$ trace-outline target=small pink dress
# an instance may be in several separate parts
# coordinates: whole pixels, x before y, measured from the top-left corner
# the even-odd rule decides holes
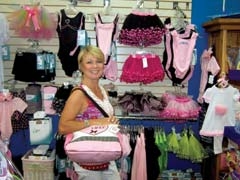
[[[223,136],[224,126],[233,126],[235,125],[235,121],[234,104],[239,98],[239,90],[230,85],[228,87],[224,88],[219,88],[215,86],[212,87],[207,89],[204,94],[203,97],[206,103],[209,103],[209,107],[208,107],[204,121],[202,127],[200,131],[200,135],[209,136]]]

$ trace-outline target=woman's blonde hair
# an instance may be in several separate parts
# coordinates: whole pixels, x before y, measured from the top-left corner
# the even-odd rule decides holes
[[[89,46],[84,47],[80,52],[78,56],[78,64],[80,64],[84,58],[88,55],[91,55],[99,60],[101,60],[104,64],[105,60],[105,57],[101,49],[97,47],[92,45],[87,45]]]

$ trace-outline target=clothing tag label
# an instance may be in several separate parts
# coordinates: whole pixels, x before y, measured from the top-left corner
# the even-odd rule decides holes
[[[51,73],[54,72],[54,71],[56,67],[56,56],[54,54],[50,54],[48,55],[49,61],[49,68]]]
[[[55,96],[55,93],[45,93],[43,97],[44,100],[53,100]]]
[[[3,45],[2,48],[2,60],[10,60],[10,49],[9,45]]]
[[[26,94],[26,100],[32,102],[37,102],[37,98],[36,95]]]
[[[213,84],[214,82],[214,76],[212,75],[210,75],[208,79],[208,83]]]
[[[52,119],[50,118],[35,120],[30,120],[29,122],[30,140],[30,144],[33,145],[39,145],[44,144],[46,145],[51,143],[52,139]]]
[[[142,58],[143,68],[147,68],[148,66],[147,58],[145,57]]]
[[[37,54],[37,70],[44,70],[45,69],[45,65],[44,56],[41,54]]]
[[[88,39],[86,30],[78,30],[77,37],[77,45],[80,46],[86,46],[88,42]]]
[[[196,65],[197,63],[197,49],[195,49],[193,50],[192,59],[192,65]]]

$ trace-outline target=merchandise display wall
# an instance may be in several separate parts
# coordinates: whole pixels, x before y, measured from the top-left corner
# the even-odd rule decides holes
[[[109,13],[104,14],[104,7],[103,2],[99,3],[99,0],[93,0],[89,2],[78,1],[77,6],[75,8],[77,12],[83,12],[85,16],[85,28],[87,31],[91,44],[96,44],[96,36],[94,28],[95,24],[94,19],[94,15],[99,12],[100,12],[103,22],[112,22],[117,12],[119,15],[119,28],[121,28],[126,17],[136,6],[136,1],[127,0],[115,1],[111,1],[111,8]],[[138,83],[128,83],[120,82],[120,76],[122,72],[123,65],[128,56],[142,49],[138,47],[124,45],[117,42],[117,60],[118,78],[114,83],[117,87],[119,94],[123,94],[127,89],[138,90],[142,88],[147,91],[150,91],[157,95],[160,95],[167,90],[174,90],[171,81],[166,77],[161,81],[153,82],[153,83],[142,86]],[[9,41],[7,43],[10,49],[10,58],[4,61],[4,76],[5,86],[8,87],[12,85],[13,79],[12,69],[16,51],[20,48],[28,48],[31,43],[27,38],[22,38],[18,35],[16,35],[13,29],[11,29]],[[171,1],[160,1],[156,9],[156,2],[152,1],[145,1],[144,6],[147,10],[145,11],[153,11],[158,15],[162,22],[168,17],[172,17],[172,21],[178,22],[177,11],[174,7],[174,3]],[[40,4],[57,19],[56,15],[61,11],[59,10],[66,8],[70,1],[66,0],[60,1],[41,1]],[[39,41],[39,49],[43,49],[57,54],[59,46],[59,41],[56,33],[54,37],[49,40],[44,39]],[[30,3],[32,1],[8,2],[0,2],[1,7],[2,5],[2,13],[7,16],[21,7],[19,5]],[[57,56],[56,63],[56,76],[54,82],[56,85],[60,85],[64,82],[71,82],[72,78],[66,76],[62,68],[59,58]],[[191,0],[185,1],[181,0],[176,4],[183,10],[186,17],[185,19],[189,22],[191,21]],[[162,61],[163,46],[163,43],[155,45],[143,48],[144,50],[158,55]],[[21,81],[15,81],[15,87],[25,87],[27,84]],[[107,80],[102,80],[103,85],[112,82]],[[187,92],[187,84],[186,88],[182,91]]]

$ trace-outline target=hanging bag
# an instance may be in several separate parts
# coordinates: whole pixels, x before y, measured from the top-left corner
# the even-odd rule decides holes
[[[110,125],[96,125],[88,127],[70,134],[66,135],[66,138],[64,146],[65,151],[69,159],[82,165],[95,165],[107,163],[110,161],[116,160],[120,158],[122,153],[122,150],[118,135],[118,125],[112,124]],[[102,113],[106,117],[108,117],[108,114],[90,97],[84,89],[78,88],[78,89],[83,91],[85,94],[95,105]]]

